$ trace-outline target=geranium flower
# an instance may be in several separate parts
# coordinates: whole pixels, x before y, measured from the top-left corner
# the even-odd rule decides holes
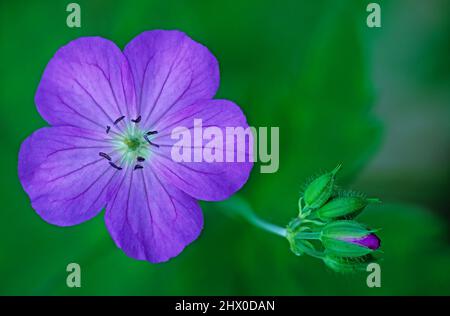
[[[227,100],[212,100],[219,86],[219,71],[218,62],[208,49],[179,31],[147,31],[133,39],[122,52],[113,42],[99,37],[80,38],[59,49],[46,67],[34,99],[39,113],[52,126],[39,129],[24,141],[20,149],[18,170],[21,183],[31,200],[32,206],[45,221],[60,226],[76,225],[95,217],[104,207],[106,226],[115,243],[130,257],[155,263],[165,261],[177,255],[200,234],[203,226],[203,217],[197,200],[215,201],[225,199],[241,188],[247,180],[253,165],[249,158],[244,162],[176,162],[171,159],[171,149],[175,141],[171,137],[171,131],[176,125],[192,129],[194,119],[201,119],[204,126],[215,126],[223,130],[227,127],[248,127],[245,116],[237,105]]]

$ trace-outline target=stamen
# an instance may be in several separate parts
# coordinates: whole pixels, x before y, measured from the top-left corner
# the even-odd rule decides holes
[[[141,115],[140,115],[135,119],[130,120],[135,123],[139,123],[141,120]]]
[[[141,169],[143,169],[143,166],[141,165],[136,165],[134,168],[134,170]]]
[[[112,127],[108,126],[106,128],[106,133],[110,133],[109,132],[111,128]]]
[[[103,152],[99,152],[99,156],[100,156],[110,161],[111,161],[111,157],[107,154]]]
[[[144,135],[144,139],[151,145],[156,147],[159,148],[159,145],[156,144],[149,140],[148,136],[146,135]]]
[[[138,156],[137,159],[138,162],[142,162],[145,161],[145,158],[140,156]]]
[[[145,134],[147,135],[151,135],[156,134],[159,132],[157,131],[149,131]]]
[[[122,116],[120,117],[114,121],[114,125],[116,125],[126,117],[124,116]]]
[[[122,170],[122,168],[118,166],[114,163],[110,161],[109,164],[114,168],[118,170]]]

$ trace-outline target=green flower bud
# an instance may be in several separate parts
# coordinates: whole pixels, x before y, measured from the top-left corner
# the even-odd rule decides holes
[[[343,257],[357,257],[366,255],[372,253],[380,247],[380,239],[373,232],[357,222],[353,221],[335,221],[327,224],[322,230],[320,239],[325,249],[327,254]]]
[[[328,221],[334,219],[352,219],[358,215],[368,204],[372,202],[374,203],[380,201],[377,199],[366,198],[363,196],[342,196],[333,199],[324,205],[315,212],[316,216],[320,219],[324,221]]]
[[[344,273],[349,273],[361,271],[365,271],[368,264],[376,261],[372,255],[368,255],[360,257],[340,257],[328,255],[323,258],[323,262],[330,268],[335,272]]]
[[[303,197],[305,204],[306,208],[313,209],[319,208],[326,203],[333,193],[335,176],[340,169],[342,165],[338,165],[335,169],[320,176],[311,182],[307,187],[304,193]]]

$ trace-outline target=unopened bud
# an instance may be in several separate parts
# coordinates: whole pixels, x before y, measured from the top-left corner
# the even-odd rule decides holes
[[[352,219],[358,215],[368,204],[372,202],[375,203],[380,201],[377,199],[366,198],[362,196],[344,196],[335,198],[330,201],[317,210],[315,214],[319,218],[324,221],[328,221],[334,219]]]
[[[311,209],[315,209],[319,208],[326,203],[333,193],[335,176],[340,169],[342,165],[338,165],[335,169],[320,176],[311,182],[307,187],[304,193],[303,199],[307,208]]]
[[[380,240],[377,235],[373,233],[373,231],[354,221],[335,221],[328,224],[323,228],[320,239],[328,254],[344,257],[357,257],[366,255],[376,250],[380,247]]]

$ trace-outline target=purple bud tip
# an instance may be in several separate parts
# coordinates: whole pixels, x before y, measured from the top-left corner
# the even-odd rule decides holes
[[[380,247],[381,241],[377,235],[373,233],[372,233],[365,236],[358,238],[346,238],[343,240],[365,247],[374,250],[378,249]]]

